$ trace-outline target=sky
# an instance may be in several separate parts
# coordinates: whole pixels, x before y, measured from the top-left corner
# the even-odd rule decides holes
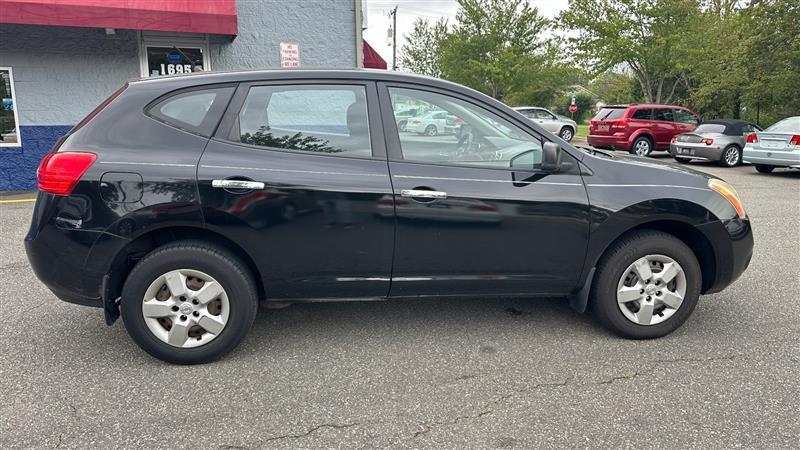
[[[366,2],[367,12],[367,28],[364,32],[363,37],[386,61],[390,69],[392,55],[391,40],[388,36],[388,29],[392,23],[387,14],[398,5],[397,28],[397,39],[398,53],[404,42],[403,35],[412,31],[412,22],[418,18],[424,18],[435,21],[442,17],[448,18],[453,23],[458,7],[457,0],[361,0]],[[562,10],[568,6],[568,0],[528,0],[530,4],[537,7],[542,15],[548,18],[553,18]]]

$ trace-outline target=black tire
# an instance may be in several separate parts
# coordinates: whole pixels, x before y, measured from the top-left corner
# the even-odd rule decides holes
[[[570,142],[574,137],[575,131],[571,128],[573,127],[566,126],[561,129],[559,133],[559,137],[568,142]]]
[[[638,138],[633,142],[631,147],[629,151],[630,154],[637,154],[637,147],[641,145],[645,142],[647,143],[647,149],[645,153],[640,156],[650,156],[654,150],[653,145],[654,147],[653,141],[646,137],[643,136]]]
[[[742,150],[738,146],[734,145],[728,145],[722,152],[719,162],[719,165],[723,167],[735,167],[741,164],[742,160]],[[731,163],[728,160],[727,156],[729,152],[733,152],[736,151],[736,158],[735,162]]]
[[[252,276],[246,266],[237,257],[225,250],[201,241],[178,241],[158,248],[146,255],[133,269],[128,276],[123,287],[121,305],[121,315],[127,331],[136,344],[152,356],[167,362],[181,364],[196,364],[210,362],[220,357],[236,347],[249,331],[256,316],[258,304],[257,290]],[[163,342],[152,333],[145,322],[141,305],[144,299],[144,295],[151,283],[163,274],[175,269],[190,269],[200,271],[211,276],[221,284],[228,295],[230,310],[227,323],[221,333],[205,345],[192,348],[178,348]]]
[[[768,173],[772,172],[775,168],[775,166],[756,164],[758,165],[755,165],[756,170],[761,173]]]
[[[698,301],[702,284],[702,274],[698,261],[689,247],[676,237],[663,232],[652,230],[643,230],[630,233],[619,240],[608,249],[598,264],[590,297],[590,304],[600,323],[608,329],[623,337],[633,339],[650,339],[667,335],[682,325],[692,313]],[[625,270],[635,261],[645,255],[660,254],[671,258],[680,264],[686,277],[686,292],[682,303],[672,316],[660,323],[652,325],[640,325],[629,320],[624,316],[617,303],[617,285]]]
[[[674,160],[679,163],[683,164],[687,164],[691,162],[691,158],[675,157],[674,156]]]
[[[429,136],[436,136],[438,133],[438,128],[434,125],[429,125],[425,128],[424,133],[424,135]]]

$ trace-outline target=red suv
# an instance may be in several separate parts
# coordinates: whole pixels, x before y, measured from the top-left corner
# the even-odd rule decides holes
[[[590,128],[587,140],[589,145],[599,148],[626,150],[633,154],[646,156],[656,149],[668,149],[673,136],[692,131],[696,128],[700,121],[700,116],[688,109],[679,106],[647,104],[633,105],[607,106],[602,108],[590,122]]]

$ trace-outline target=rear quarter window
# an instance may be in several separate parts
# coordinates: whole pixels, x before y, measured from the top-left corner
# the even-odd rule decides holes
[[[146,113],[151,117],[175,128],[210,137],[213,133],[235,88],[231,85],[222,87],[194,88],[169,94],[157,100],[146,109]]]

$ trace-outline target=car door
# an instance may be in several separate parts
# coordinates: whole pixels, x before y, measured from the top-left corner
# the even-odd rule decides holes
[[[693,131],[698,125],[700,121],[699,118],[689,111],[681,108],[677,108],[673,110],[673,119],[675,123],[676,130],[675,134],[688,133]]]
[[[573,289],[583,265],[589,230],[589,205],[577,162],[565,152],[563,170],[557,173],[544,172],[539,168],[544,137],[528,126],[523,118],[497,110],[472,98],[447,90],[428,89],[400,84],[379,85],[384,124],[394,124],[391,106],[393,97],[413,98],[417,103],[430,104],[461,118],[461,125],[454,135],[419,137],[408,137],[387,127],[389,162],[394,192],[393,199],[397,222],[391,296],[506,294],[565,294]],[[528,165],[510,167],[511,160],[521,154],[532,159]]]
[[[548,131],[554,133],[558,133],[560,130],[561,124],[555,116],[549,112],[545,110],[541,109],[535,109],[536,118],[536,122],[542,127]]]
[[[215,135],[209,142],[198,167],[198,184],[207,228],[236,242],[250,254],[261,274],[267,297],[271,299],[304,299],[384,297],[388,295],[394,236],[394,211],[384,215],[378,207],[392,192],[385,154],[385,146],[374,83],[330,80],[307,80],[240,84]]]
[[[653,136],[656,142],[655,145],[659,148],[668,147],[672,137],[677,134],[679,134],[678,129],[674,120],[673,110],[669,108],[655,108],[653,112],[654,114],[654,119],[652,123],[653,129],[652,127]]]

